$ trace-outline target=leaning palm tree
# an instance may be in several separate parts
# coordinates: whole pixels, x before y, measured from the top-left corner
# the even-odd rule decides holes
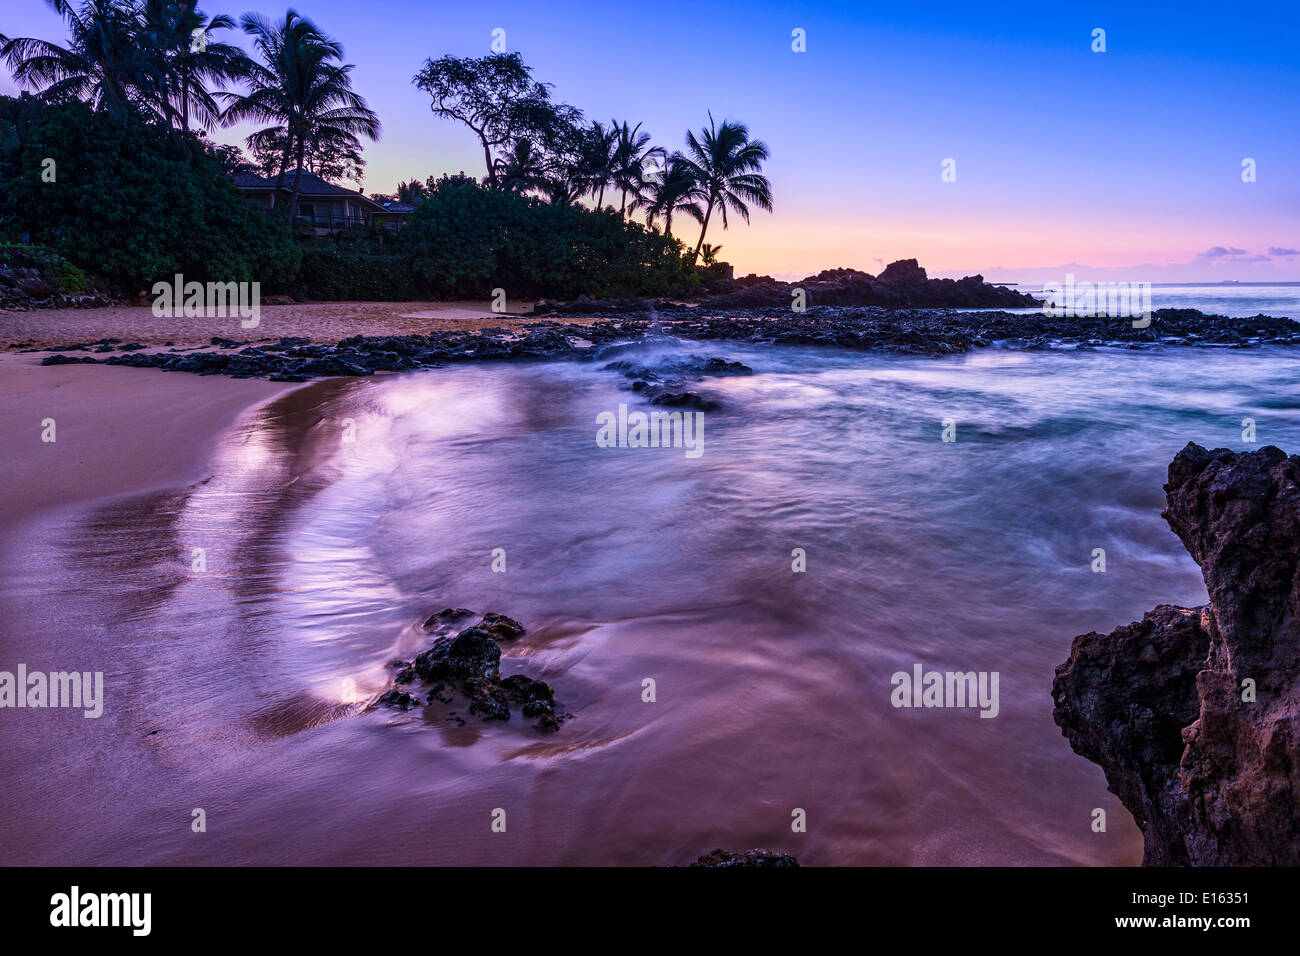
[[[209,18],[196,8],[195,0],[143,0],[139,39],[146,50],[151,67],[149,81],[151,104],[160,117],[173,126],[188,131],[193,119],[201,129],[210,130],[219,121],[221,110],[208,84],[224,85],[240,78],[248,71],[248,61],[240,47],[214,40],[215,31],[234,29],[234,21],[224,14]]]
[[[149,85],[150,65],[147,47],[137,41],[139,23],[136,8],[119,0],[85,0],[79,10],[74,10],[69,0],[46,0],[47,5],[67,21],[68,39],[66,46],[35,38],[6,38],[0,48],[0,57],[6,61],[18,83],[41,91],[47,102],[61,102],[71,99],[81,99],[107,112],[120,122],[135,111],[140,89]]]
[[[700,202],[705,197],[698,182],[682,160],[681,154],[675,154],[668,158],[660,175],[649,183],[645,205],[647,225],[653,225],[661,216],[665,224],[665,235],[670,237],[674,214],[680,210],[702,224],[703,210]]]
[[[221,120],[227,126],[244,120],[270,124],[248,137],[249,148],[283,136],[283,150],[277,184],[281,184],[292,160],[295,170],[302,171],[307,152],[322,143],[342,144],[359,150],[359,134],[376,141],[382,131],[378,118],[351,88],[351,65],[340,62],[344,53],[340,44],[320,31],[312,22],[290,9],[281,23],[273,23],[256,14],[244,14],[239,24],[254,40],[254,47],[261,61],[250,62],[246,82],[251,90],[246,94],[221,93],[228,103]],[[287,216],[291,223],[296,215],[302,177],[296,171]]]
[[[724,229],[728,228],[728,210],[739,214],[745,222],[749,222],[749,203],[770,212],[772,208],[771,182],[759,172],[770,153],[763,141],[751,140],[746,125],[724,121],[718,127],[709,113],[709,127],[702,128],[698,137],[692,130],[687,133],[686,150],[681,159],[687,172],[699,182],[705,201],[705,206],[700,235],[692,257],[692,263],[699,257],[712,213],[716,210],[720,212]]]
[[[632,195],[632,209],[636,208],[643,200],[643,195],[646,185],[646,166],[663,155],[662,148],[650,146],[650,135],[641,131],[641,123],[631,128],[626,121],[621,124],[614,123],[613,130],[615,134],[614,161],[612,176],[613,185],[621,191],[620,215],[626,216],[628,209],[628,194]]]

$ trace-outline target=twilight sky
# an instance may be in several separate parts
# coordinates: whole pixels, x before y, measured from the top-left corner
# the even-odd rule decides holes
[[[1000,280],[1063,280],[1064,274],[1141,281],[1300,280],[1300,5],[1293,0],[1238,4],[1190,2],[1104,3],[859,3],[557,2],[426,3],[413,0],[296,0],[293,6],[343,43],[356,86],[385,124],[382,142],[366,146],[365,192],[392,190],[398,180],[457,170],[483,175],[481,153],[472,132],[430,115],[427,98],[409,82],[426,57],[488,54],[493,28],[505,29],[508,50],[519,51],[557,98],[583,109],[590,119],[642,121],[657,143],[674,149],[707,115],[743,120],[770,148],[775,211],[709,234],[740,274],[755,270],[793,279],[827,267],[850,266],[873,272],[892,259],[915,257],[935,275],[983,274]],[[60,19],[38,0],[11,0],[0,20],[0,33],[65,39]],[[203,0],[205,12],[283,14],[264,0]],[[1106,53],[1091,52],[1093,29],[1106,29]],[[806,30],[806,53],[791,51],[793,29]],[[1244,158],[1256,160],[1257,182],[1242,182]],[[941,163],[955,159],[956,182],[941,182]],[[0,67],[0,91],[13,92],[12,78]],[[223,131],[217,138],[238,143],[245,131]],[[694,224],[682,224],[683,237],[694,241]]]

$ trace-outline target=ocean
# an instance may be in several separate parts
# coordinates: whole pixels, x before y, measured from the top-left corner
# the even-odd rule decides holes
[[[601,446],[600,416],[649,408],[606,361],[471,365],[309,384],[265,406],[221,439],[204,483],[47,512],[5,556],[0,606],[13,633],[40,628],[52,661],[75,650],[80,670],[104,671],[108,705],[101,720],[59,714],[35,723],[4,757],[7,837],[28,834],[9,863],[389,863],[680,864],[716,847],[786,849],[808,864],[1137,864],[1141,837],[1095,765],[1074,754],[1052,721],[1051,680],[1077,634],[1128,624],[1159,603],[1203,604],[1200,572],[1160,517],[1167,464],[1183,445],[1300,449],[1300,374],[1286,348],[999,349],[945,357],[896,356],[807,347],[769,348],[662,338],[620,349],[616,357],[669,371],[690,357],[745,362],[753,375],[707,378],[693,387],[720,405],[703,416],[702,449]],[[458,701],[405,712],[360,705],[390,687],[395,668],[430,643],[420,624],[445,606],[504,613],[526,624],[528,635],[505,647],[501,670],[547,680],[570,719],[550,736],[520,720],[484,724]],[[999,697],[991,709],[897,707],[896,680],[919,670],[983,675]],[[1283,297],[1278,289],[1178,287],[1161,288],[1157,302],[1253,312]],[[209,833],[197,840],[185,824],[193,807],[207,808]],[[86,813],[89,786],[113,812]],[[54,753],[59,772],[29,772],[32,765]],[[490,828],[497,809],[509,818],[506,834]]]

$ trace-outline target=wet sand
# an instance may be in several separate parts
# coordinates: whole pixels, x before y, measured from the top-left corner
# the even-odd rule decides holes
[[[41,354],[0,354],[0,440],[8,450],[0,475],[0,535],[28,517],[49,508],[200,479],[215,440],[245,411],[294,387],[280,383],[178,374],[155,370],[100,366],[41,367]],[[46,419],[54,419],[54,443],[42,442]]]

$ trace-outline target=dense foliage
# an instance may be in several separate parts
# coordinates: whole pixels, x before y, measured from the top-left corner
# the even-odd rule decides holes
[[[451,297],[490,295],[493,288],[503,288],[509,298],[538,296],[559,297],[664,294],[691,284],[695,276],[678,242],[623,218],[612,210],[594,211],[578,206],[546,203],[511,192],[486,187],[465,176],[444,177],[431,184],[429,196],[417,205],[401,234],[401,247],[409,257],[416,280],[435,294]]]
[[[43,121],[22,130],[20,145],[0,154],[0,221],[10,239],[26,233],[33,242],[49,246],[83,270],[102,276],[119,291],[137,291],[178,272],[201,281],[261,281],[264,290],[284,285],[297,271],[299,254],[283,225],[259,212],[234,189],[214,158],[201,149],[187,159],[175,148],[167,131],[140,121],[112,122],[106,113],[76,102],[50,109]],[[7,97],[0,114],[16,102]]]
[[[289,197],[268,214],[241,198],[230,177],[250,166],[236,147],[214,145],[206,133],[221,125],[258,124],[244,142],[262,173],[279,178],[296,169],[310,169],[329,179],[362,173],[361,138],[378,139],[380,121],[352,86],[352,69],[339,42],[291,8],[281,18],[208,16],[191,3],[153,0],[48,0],[66,24],[66,40],[0,36],[0,59],[35,96],[0,97],[0,241],[42,243],[63,259],[66,283],[80,283],[77,267],[102,278],[117,292],[133,293],[178,273],[200,281],[258,281],[264,293],[287,291],[312,298],[397,299],[424,296],[483,298],[502,288],[508,298],[651,295],[681,292],[730,272],[705,239],[710,223],[773,208],[770,185],[761,172],[769,150],[741,124],[724,120],[687,134],[685,152],[655,146],[641,124],[588,122],[580,110],[557,100],[517,53],[429,59],[414,78],[435,115],[462,124],[478,136],[486,175],[482,182],[461,175],[399,184],[397,199],[415,207],[408,224],[396,234],[362,227],[324,238],[296,218],[303,178],[294,175]],[[686,217],[700,224],[698,239],[689,251],[671,234]],[[252,55],[218,37],[238,27],[252,39]]]

